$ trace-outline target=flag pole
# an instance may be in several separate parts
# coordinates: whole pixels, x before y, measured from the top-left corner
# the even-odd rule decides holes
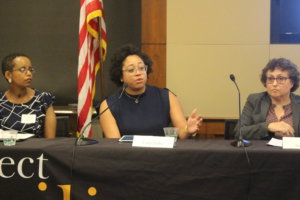
[[[104,72],[103,61],[103,57],[102,40],[101,42],[102,38],[102,30],[101,32],[102,23],[101,16],[98,21],[99,21],[98,32],[99,30],[99,52],[100,60],[99,58],[100,70],[99,74],[100,80],[100,101],[102,101],[105,97],[105,89]],[[103,18],[103,15],[102,16]]]

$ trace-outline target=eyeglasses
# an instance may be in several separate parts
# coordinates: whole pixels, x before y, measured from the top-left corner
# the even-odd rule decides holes
[[[134,67],[130,67],[126,69],[122,70],[124,71],[130,73],[128,74],[133,74],[137,72],[137,70],[140,72],[147,72],[147,65],[143,65],[145,66]]]
[[[19,68],[13,69],[10,71],[20,71],[22,73],[27,73],[27,71],[31,71],[29,72],[34,73],[36,71],[35,68],[31,67],[27,68],[25,67],[21,67]]]
[[[266,82],[268,84],[273,84],[276,79],[276,81],[279,85],[280,84],[284,84],[285,83],[287,79],[290,79],[287,77],[281,77],[281,76],[276,78],[274,77],[267,77]]]

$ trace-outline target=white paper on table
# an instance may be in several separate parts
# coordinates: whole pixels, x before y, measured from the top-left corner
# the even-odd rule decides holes
[[[282,142],[283,140],[283,149],[300,149],[300,138],[298,137],[283,137]]]
[[[174,146],[175,138],[173,137],[154,136],[143,136],[135,135],[133,139],[133,141],[132,146],[137,147],[143,147],[160,148],[173,148]]]
[[[30,138],[34,136],[34,134],[26,133],[18,133],[17,136],[17,140],[22,140]],[[5,132],[7,131],[0,129],[0,140],[3,140]]]
[[[17,140],[22,140],[30,138],[35,136],[35,134],[25,133],[18,133],[17,138]]]
[[[267,144],[273,146],[282,147],[283,142],[282,141],[281,139],[272,138]]]

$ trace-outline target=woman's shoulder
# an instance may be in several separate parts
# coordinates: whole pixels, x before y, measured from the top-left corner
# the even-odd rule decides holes
[[[35,96],[53,96],[50,92],[42,91],[35,89],[33,89],[35,94]]]
[[[36,89],[33,89],[35,93],[34,96],[37,100],[41,100],[40,101],[50,105],[52,105],[55,99],[55,95],[54,97],[51,93],[43,91],[40,91]]]
[[[121,90],[119,90],[117,91],[112,94],[108,96],[103,100],[101,102],[103,103],[105,101],[110,102],[108,101],[113,101],[119,98],[120,94],[121,94]]]
[[[260,99],[268,96],[267,92],[260,92],[258,93],[253,93],[249,94],[248,99]]]
[[[291,92],[291,97],[293,100],[298,102],[299,104],[300,102],[300,95],[299,95],[292,93]]]
[[[0,102],[1,104],[4,103],[6,104],[9,103],[9,102],[6,97],[5,92],[1,91],[0,94]]]
[[[171,91],[167,88],[160,88],[156,86],[153,86],[147,85],[147,91],[150,92],[155,92],[160,93],[167,94]]]
[[[0,99],[6,98],[5,97],[5,92],[1,91],[0,92]]]
[[[267,92],[261,92],[259,93],[253,93],[248,96],[247,101],[253,103],[255,103],[263,101],[268,101],[270,100],[269,96]]]
[[[151,86],[147,85],[146,94],[149,98],[148,99],[153,102],[159,102],[163,103],[163,104],[168,106],[170,103],[170,98],[169,94],[173,92],[170,91],[166,88],[160,88],[155,86]],[[174,96],[176,96],[175,94]]]

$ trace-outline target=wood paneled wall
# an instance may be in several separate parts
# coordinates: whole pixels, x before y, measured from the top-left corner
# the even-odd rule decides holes
[[[141,45],[142,51],[150,56],[153,61],[153,73],[149,77],[148,84],[153,85],[164,88],[166,87],[166,0],[142,0],[142,5],[141,3],[142,9],[142,30]]]

